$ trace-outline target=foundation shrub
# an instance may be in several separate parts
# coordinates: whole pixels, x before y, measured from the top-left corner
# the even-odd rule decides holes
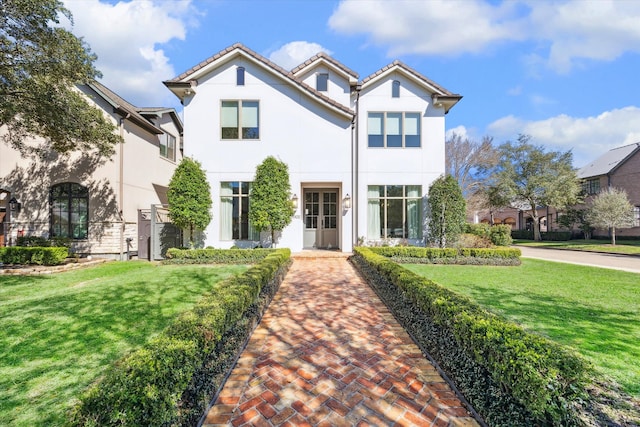
[[[572,351],[545,338],[525,331],[521,327],[483,309],[472,301],[410,271],[367,248],[355,248],[352,260],[407,329],[454,381],[463,394],[490,426],[578,425],[575,405],[586,396],[585,388],[590,368],[585,361]]]
[[[62,264],[69,255],[69,250],[65,247],[41,247],[19,246],[1,248],[0,255],[0,262],[6,264],[29,265],[45,265],[49,266]]]
[[[489,236],[492,243],[497,246],[508,246],[512,244],[513,240],[511,236],[511,232],[512,230],[510,225],[501,224],[503,225],[495,225],[490,228],[490,234]]]
[[[475,236],[489,240],[490,238],[490,230],[491,228],[489,224],[485,223],[479,223],[475,224],[471,223],[467,223],[465,227],[465,233],[475,235]]]
[[[199,419],[218,390],[249,335],[274,295],[290,264],[290,251],[286,249],[273,250],[258,263],[242,274],[228,279],[212,292],[206,295],[190,310],[183,313],[157,337],[144,346],[118,361],[82,395],[68,416],[70,426],[121,426],[126,425],[189,426],[198,424]]]
[[[195,249],[169,248],[166,253],[166,258],[162,263],[181,264],[197,264],[202,263],[209,264],[213,263],[228,264],[236,263],[238,264],[259,262],[271,253],[276,249],[266,249],[262,248],[254,249]]]
[[[571,231],[553,231],[551,232],[543,232],[541,233],[541,237],[543,241],[566,241],[571,240],[572,235]]]
[[[465,248],[488,248],[493,246],[491,242],[488,238],[479,236],[474,234],[464,233],[460,237],[456,243],[456,247]]]
[[[521,251],[517,248],[443,248],[401,247],[376,247],[374,248],[367,248],[372,252],[394,260],[401,263],[451,264],[466,265],[505,265],[509,266],[520,265],[520,259]]]

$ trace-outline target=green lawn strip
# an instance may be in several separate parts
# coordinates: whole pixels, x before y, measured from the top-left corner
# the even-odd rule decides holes
[[[405,268],[470,297],[483,306],[551,339],[574,348],[591,362],[600,371],[616,380],[627,392],[635,397],[640,397],[640,296],[640,275],[626,272],[530,259],[524,259],[519,267],[459,266],[405,264]]]
[[[22,426],[45,425],[49,426],[62,425],[71,401],[113,362],[132,349],[138,347],[162,330],[180,313],[188,309],[204,294],[225,278],[246,270],[247,266],[158,266],[144,262],[114,262],[94,267],[66,273],[36,276],[0,276],[0,323],[2,330],[0,337],[0,425]]]
[[[605,240],[595,240],[547,241],[515,240],[514,244],[526,246],[574,250],[596,252],[614,253],[634,255],[640,255],[640,240],[618,240],[615,246],[610,244]]]

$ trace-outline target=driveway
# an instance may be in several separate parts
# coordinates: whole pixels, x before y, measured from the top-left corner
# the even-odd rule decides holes
[[[640,256],[635,256],[614,254],[590,252],[567,250],[542,248],[514,245],[522,251],[522,257],[531,258],[582,265],[593,266],[626,271],[636,273],[640,273]]]

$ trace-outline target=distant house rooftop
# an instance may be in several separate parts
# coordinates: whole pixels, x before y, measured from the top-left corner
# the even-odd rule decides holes
[[[579,179],[584,179],[608,174],[612,172],[628,158],[640,149],[640,142],[635,143],[615,148],[610,150],[580,169],[577,174]]]

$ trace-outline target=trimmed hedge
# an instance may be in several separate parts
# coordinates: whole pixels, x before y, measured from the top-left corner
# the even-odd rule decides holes
[[[373,247],[368,249],[377,254],[390,258],[397,262],[416,263],[445,264],[484,265],[520,265],[521,250],[517,248],[430,248],[418,247],[398,246],[396,247]]]
[[[180,264],[197,264],[202,263],[209,264],[213,263],[228,264],[238,263],[238,264],[259,262],[276,250],[274,249],[257,248],[255,249],[189,249],[171,248],[167,250],[163,263]]]
[[[225,280],[215,293],[207,294],[190,310],[182,314],[156,338],[111,366],[104,375],[84,393],[69,415],[69,424],[73,426],[172,425],[195,425],[220,387],[227,371],[231,369],[236,358],[261,315],[276,291],[290,264],[290,249],[273,250],[259,263],[240,275]]]
[[[579,425],[575,407],[586,394],[585,388],[590,370],[589,365],[575,353],[543,337],[527,332],[521,327],[483,309],[472,301],[410,271],[368,248],[355,248],[352,260],[403,324],[455,382],[457,386],[474,407],[491,426]]]
[[[572,235],[572,231],[554,231],[550,232],[541,232],[541,237],[543,241],[566,241],[571,240]]]
[[[68,256],[69,252],[68,248],[64,247],[27,247],[13,246],[9,247],[0,248],[0,262],[7,264],[30,265],[44,265],[49,266],[62,264]]]

